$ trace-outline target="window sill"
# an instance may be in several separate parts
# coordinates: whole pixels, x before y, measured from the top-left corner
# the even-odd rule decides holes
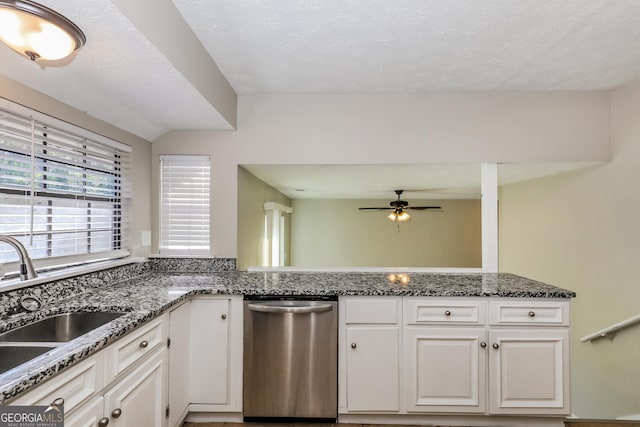
[[[32,286],[56,280],[60,280],[80,275],[129,264],[145,262],[148,259],[140,257],[128,257],[119,259],[97,262],[79,266],[68,267],[45,272],[39,272],[37,278],[22,281],[18,278],[0,281],[0,293]]]

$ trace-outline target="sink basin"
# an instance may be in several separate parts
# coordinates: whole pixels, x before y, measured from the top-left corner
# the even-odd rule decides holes
[[[56,347],[48,346],[29,346],[7,345],[0,345],[0,374],[5,372],[40,355]]]
[[[75,312],[58,315],[40,320],[22,327],[0,334],[0,342],[66,342],[76,338],[125,314],[122,312]]]

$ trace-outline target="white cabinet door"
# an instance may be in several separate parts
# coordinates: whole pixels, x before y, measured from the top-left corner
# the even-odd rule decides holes
[[[213,299],[204,298],[193,300],[191,304],[190,362],[191,374],[191,403],[198,404],[209,404],[226,405],[229,401],[228,385],[229,379],[229,361],[228,357],[229,345],[229,311],[230,301],[226,299]]]
[[[169,406],[170,410],[169,427],[179,426],[181,422],[186,414],[189,403],[190,383],[189,355],[190,343],[190,310],[191,302],[187,302],[170,312],[170,320],[169,337],[171,341],[171,345],[169,349]]]
[[[406,409],[410,412],[458,412],[477,413],[485,411],[485,402],[487,346],[485,339],[485,328],[427,327],[405,327],[405,353]]]
[[[536,329],[516,329],[494,330],[490,332],[490,387],[491,391],[490,406],[491,414],[569,414],[568,363],[568,330],[564,328],[538,328]]]
[[[167,351],[165,347],[159,350],[140,366],[121,380],[108,392],[104,395],[105,403],[105,416],[109,417],[109,427],[161,427],[167,425],[165,416],[167,391],[166,366]]]
[[[399,372],[399,327],[395,325],[373,325],[359,326],[349,325],[346,330],[346,382],[347,410],[352,411],[381,412],[386,411],[399,411],[400,407],[399,386],[400,379]]]

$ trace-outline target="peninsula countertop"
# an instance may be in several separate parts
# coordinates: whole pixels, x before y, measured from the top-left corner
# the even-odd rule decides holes
[[[24,313],[12,316],[0,321],[0,332],[16,328],[42,318],[57,314],[78,311],[125,311],[127,314],[72,341],[65,343],[46,353],[0,375],[0,404],[10,400],[49,378],[93,354],[150,320],[194,295],[216,294],[253,296],[260,295],[373,296],[387,295],[404,296],[453,297],[536,298],[572,298],[576,296],[574,292],[508,273],[468,273],[405,273],[404,284],[398,277],[382,273],[304,273],[258,272],[179,273],[151,272],[74,295],[46,305],[36,313]]]

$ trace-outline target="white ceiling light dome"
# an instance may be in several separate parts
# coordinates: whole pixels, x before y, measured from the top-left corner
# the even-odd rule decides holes
[[[82,47],[86,42],[86,37],[79,27],[62,15],[53,10],[34,2],[25,0],[0,0],[0,39],[15,51],[33,60],[45,60],[49,61],[63,59]]]

